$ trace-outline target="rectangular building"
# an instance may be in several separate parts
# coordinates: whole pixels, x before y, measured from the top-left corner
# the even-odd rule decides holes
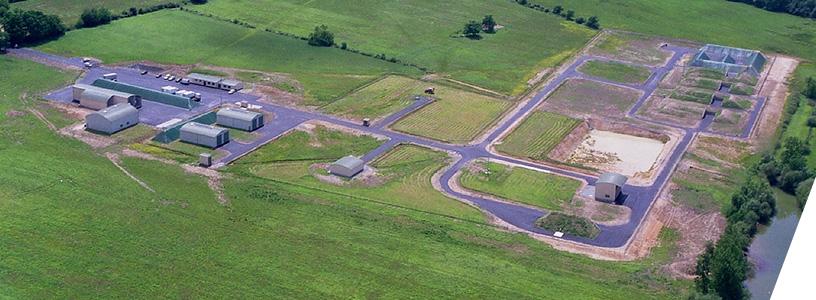
[[[595,198],[597,201],[610,202],[615,202],[621,194],[622,187],[623,187],[628,179],[626,176],[615,173],[605,173],[600,175],[595,185]]]
[[[342,158],[336,161],[329,166],[329,172],[332,174],[344,177],[350,178],[363,171],[365,164],[365,162],[359,158],[350,155]]]
[[[196,73],[191,73],[185,78],[189,80],[189,83],[198,85],[220,89],[225,90],[239,90],[244,88],[243,83],[239,81],[232,79],[225,79],[221,77],[215,76]]]
[[[216,122],[219,125],[251,132],[263,126],[264,124],[264,115],[261,113],[245,110],[229,108],[218,110]]]
[[[217,148],[229,142],[229,131],[226,129],[195,122],[190,122],[183,125],[180,129],[180,141],[212,148]]]
[[[127,103],[120,103],[86,115],[86,129],[92,131],[108,134],[112,134],[135,125],[139,123],[139,111],[134,107]]]

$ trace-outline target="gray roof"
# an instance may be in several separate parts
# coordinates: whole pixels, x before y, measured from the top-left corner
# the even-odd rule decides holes
[[[625,176],[617,173],[603,173],[605,174],[601,174],[596,183],[611,183],[619,186],[623,186],[626,182],[629,179]]]
[[[122,92],[110,89],[84,84],[75,84],[74,86],[82,89],[86,91],[92,90],[99,94],[102,93],[108,95],[108,98],[113,95],[120,96],[120,97],[129,98],[133,96],[134,96],[134,94]]]
[[[138,113],[137,109],[131,105],[127,103],[121,103],[106,108],[93,113],[93,114],[97,114],[104,118],[108,120],[115,120],[126,117],[134,113]]]
[[[344,167],[348,169],[354,169],[364,164],[364,161],[354,156],[349,155],[340,159],[333,163],[337,165]]]
[[[181,131],[189,132],[203,135],[213,137],[217,136],[222,133],[228,130],[226,129],[217,127],[200,123],[194,122],[190,122],[185,124],[181,127]]]
[[[227,108],[218,111],[217,114],[219,116],[223,116],[236,119],[247,121],[251,121],[258,116],[262,114],[260,113],[246,110]]]
[[[204,81],[215,82],[217,83],[222,81],[224,79],[223,78],[215,76],[202,74],[198,73],[191,73],[186,77],[189,79],[195,79]]]

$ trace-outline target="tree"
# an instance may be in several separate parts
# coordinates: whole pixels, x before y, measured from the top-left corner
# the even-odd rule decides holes
[[[804,209],[804,207],[807,201],[808,196],[811,190],[812,186],[814,182],[814,177],[809,179],[801,182],[797,187],[795,193],[797,200],[798,206],[799,204],[800,209]]]
[[[8,33],[10,43],[33,43],[60,36],[64,33],[66,29],[59,18],[54,15],[47,15],[38,11],[25,11],[17,9],[13,9],[6,14],[2,21],[4,30]]]
[[[805,88],[802,93],[807,97],[811,99],[816,99],[816,79],[809,77],[806,82],[806,84]]]
[[[805,169],[807,163],[806,161],[806,157],[809,153],[809,147],[799,139],[795,137],[788,137],[784,143],[784,149],[780,156],[780,162],[784,170],[784,171],[799,170]]]
[[[469,38],[472,39],[476,39],[480,38],[479,32],[480,34],[481,30],[481,24],[474,20],[473,20],[466,23],[462,32],[464,36]]]
[[[93,8],[84,10],[81,15],[80,19],[76,25],[77,28],[88,28],[106,24],[110,23],[112,19],[112,15],[110,11],[106,8]]]
[[[714,245],[711,241],[707,241],[703,253],[698,256],[694,274],[697,276],[694,281],[695,281],[696,290],[704,294],[709,294],[713,289],[713,285],[711,281],[711,265],[715,249]]]
[[[586,21],[586,19],[582,17],[577,17],[579,18],[576,18],[575,22],[578,24],[584,24]]]
[[[308,41],[308,45],[323,47],[329,47],[334,45],[334,35],[329,31],[327,25],[322,25],[315,27],[314,32],[310,34]]]
[[[563,7],[559,5],[557,6],[556,6],[552,9],[552,13],[555,14],[560,15],[563,10]]]
[[[599,29],[600,27],[599,21],[597,17],[596,16],[593,16],[589,17],[586,23],[586,26],[593,29]]]
[[[201,4],[205,4],[209,1],[205,0],[191,0],[190,2],[193,4],[199,5]]]
[[[748,263],[743,251],[741,232],[732,228],[728,228],[717,244],[713,254],[711,263],[712,285],[713,289],[722,299],[729,300],[742,300],[746,298],[747,294],[743,286],[743,282],[747,279]]]
[[[10,8],[9,1],[7,0],[0,0],[0,18],[1,18],[7,13]]]
[[[518,3],[522,5],[526,5],[525,6],[528,4],[528,0],[517,0],[517,4]]]
[[[567,20],[572,21],[574,19],[575,13],[573,10],[567,10],[564,16]]]
[[[3,31],[0,31],[0,53],[4,51],[10,45],[9,38],[9,34]]]
[[[487,15],[483,18],[482,23],[482,29],[487,33],[495,33],[495,28],[497,24],[494,19],[492,15]]]

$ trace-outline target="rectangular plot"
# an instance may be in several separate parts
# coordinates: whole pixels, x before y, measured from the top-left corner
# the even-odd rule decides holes
[[[580,121],[566,116],[544,111],[535,111],[525,120],[509,135],[500,144],[496,146],[496,150],[512,155],[522,157],[528,157],[539,160],[546,159],[548,153],[560,143],[574,128],[580,124]]]

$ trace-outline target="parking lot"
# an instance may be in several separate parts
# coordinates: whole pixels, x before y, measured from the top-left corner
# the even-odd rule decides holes
[[[179,119],[183,120],[211,110],[223,103],[233,103],[241,101],[249,101],[258,99],[260,97],[242,93],[235,93],[231,95],[226,91],[192,84],[186,85],[173,81],[169,81],[162,78],[157,78],[155,73],[141,74],[141,70],[132,68],[120,67],[97,66],[87,69],[87,74],[76,83],[90,84],[104,75],[110,73],[118,73],[117,81],[160,91],[162,87],[172,86],[182,90],[187,90],[201,94],[201,99],[196,107],[190,110],[177,107],[144,99],[140,113],[140,123],[156,126],[174,119]],[[59,102],[72,103],[72,87],[68,86],[46,95],[46,99]]]

